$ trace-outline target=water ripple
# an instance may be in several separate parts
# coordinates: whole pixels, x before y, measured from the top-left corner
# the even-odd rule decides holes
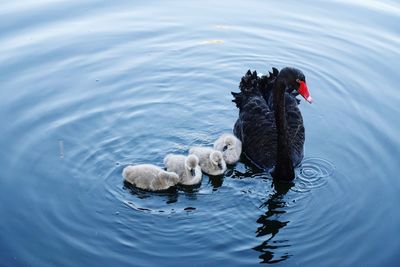
[[[219,2],[200,4],[173,1],[159,7],[145,3],[117,2],[54,3],[50,1],[9,2],[0,9],[0,83],[1,161],[1,201],[13,204],[0,207],[2,217],[0,247],[5,249],[0,255],[5,265],[59,266],[94,265],[100,258],[105,265],[127,266],[134,260],[137,265],[231,265],[248,266],[257,262],[312,266],[326,260],[326,265],[336,266],[344,256],[352,265],[392,265],[400,246],[392,234],[397,232],[400,219],[392,207],[398,200],[399,125],[398,85],[399,53],[398,23],[399,5],[392,1],[370,2],[355,1],[306,2],[301,5],[280,2],[266,4],[256,0],[260,8],[249,7],[248,3]],[[231,131],[238,112],[231,102],[230,91],[235,91],[242,75],[250,68],[264,73],[274,66],[280,68],[289,65],[298,67],[305,73],[315,104],[301,105],[306,131],[306,156],[297,172],[293,187],[283,188],[274,185],[270,175],[259,171],[246,162],[240,162],[221,177],[204,177],[199,187],[179,187],[167,192],[153,193],[126,187],[121,176],[122,168],[128,164],[151,163],[162,166],[162,157],[168,153],[186,153],[191,145],[209,145],[223,132]],[[389,216],[384,227],[375,227]],[[54,255],[54,261],[49,263],[49,254]]]
[[[314,157],[308,157],[310,158],[305,158],[302,162],[300,167],[296,169],[296,174],[295,187],[292,188],[293,191],[300,192],[307,192],[314,188],[317,188],[326,184],[328,178],[332,177],[335,171],[335,167],[333,163],[325,159]]]

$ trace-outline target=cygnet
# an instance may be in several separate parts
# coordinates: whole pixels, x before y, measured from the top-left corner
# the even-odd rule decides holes
[[[138,165],[131,165],[124,168],[122,175],[126,181],[141,189],[149,190],[154,191],[165,190],[171,187],[176,185],[179,181],[179,177],[176,173],[172,172],[168,172],[157,166],[150,164],[142,164]]]
[[[164,164],[168,172],[174,172],[178,174],[180,180],[179,183],[185,185],[192,185],[197,184],[201,181],[202,175],[201,169],[199,165],[199,158],[195,155],[188,155],[188,156],[172,154],[168,154],[164,159]]]
[[[199,164],[203,172],[208,174],[211,175],[219,175],[223,174],[226,170],[226,164],[223,158],[223,156],[221,152],[208,147],[193,147],[189,149],[189,154],[193,154],[197,156],[199,159]]]
[[[214,143],[214,149],[215,149],[222,152],[224,160],[225,160],[227,164],[234,164],[239,161],[242,150],[242,142],[236,137],[232,134],[225,133],[220,136]]]

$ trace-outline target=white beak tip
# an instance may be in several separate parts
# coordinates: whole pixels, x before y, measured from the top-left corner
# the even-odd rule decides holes
[[[313,100],[311,96],[310,96],[306,98],[306,101],[310,103],[313,103]]]

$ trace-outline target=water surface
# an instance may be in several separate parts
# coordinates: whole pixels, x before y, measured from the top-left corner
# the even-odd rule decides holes
[[[3,2],[0,11],[0,168],[0,257],[2,266],[243,266],[271,263],[283,266],[399,266],[400,219],[396,204],[400,202],[398,173],[400,150],[398,135],[400,130],[398,82],[400,63],[400,5],[394,1],[354,1],[288,1],[280,2],[248,1],[241,3],[206,1],[199,2],[171,1],[102,3],[94,1],[45,1]],[[231,100],[230,91],[237,91],[241,76],[250,68],[264,74],[273,67],[280,68],[293,65],[304,72],[315,104],[301,103],[306,131],[305,158],[293,188],[273,187],[270,175],[253,168],[244,161],[229,169],[223,177],[204,177],[200,186],[159,193],[149,193],[125,186],[120,173],[127,164],[151,163],[161,165],[166,153],[186,153],[191,145],[209,145],[222,133],[231,131],[238,114]]]

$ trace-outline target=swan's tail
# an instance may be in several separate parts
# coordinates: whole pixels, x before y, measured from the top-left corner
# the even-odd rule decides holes
[[[258,84],[260,78],[257,76],[257,72],[255,71],[252,73],[249,69],[246,74],[242,77],[239,87],[240,88],[240,92],[239,93],[231,92],[234,98],[231,102],[234,102],[239,109],[242,107],[244,96],[250,94],[255,93],[259,93]]]
[[[242,105],[243,100],[243,96],[242,93],[239,93],[231,92],[232,96],[233,94],[234,99],[231,101],[233,102],[237,105],[235,106],[240,109]]]
[[[265,97],[269,95],[272,91],[273,87],[273,85],[279,73],[278,69],[277,69],[273,67],[272,69],[272,73],[270,70],[268,75],[265,75],[261,76],[259,83],[259,89],[263,96]]]
[[[241,93],[251,93],[256,92],[258,91],[258,87],[259,77],[257,76],[257,72],[255,71],[252,73],[249,69],[246,74],[243,76],[239,85],[239,87],[241,91]]]

